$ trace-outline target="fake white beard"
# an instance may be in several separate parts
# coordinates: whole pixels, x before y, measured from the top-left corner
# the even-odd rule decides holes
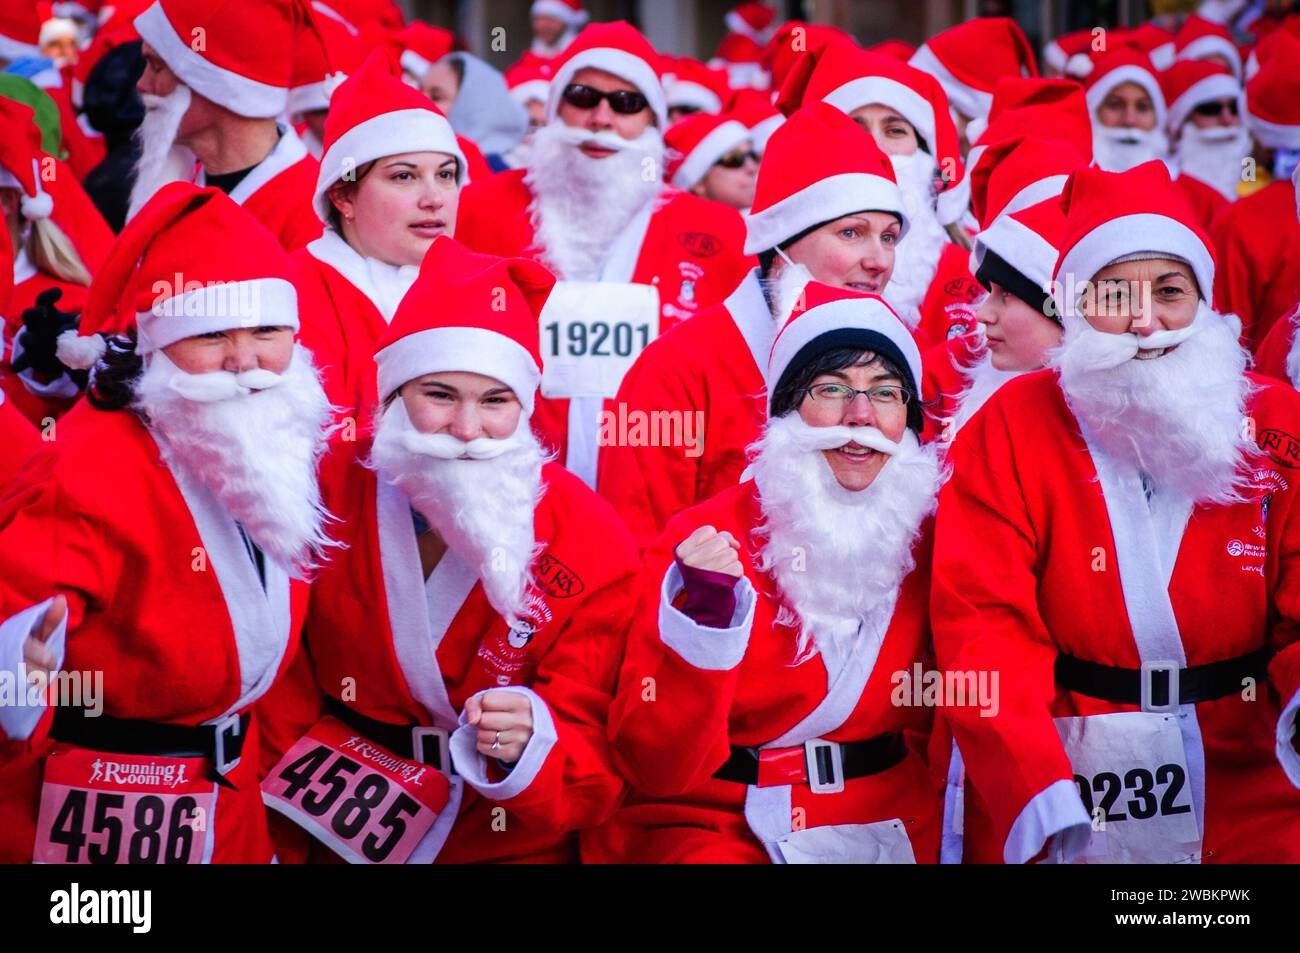
[[[844,661],[865,624],[865,638],[881,638],[891,617],[899,586],[916,565],[912,550],[923,520],[934,511],[942,478],[934,446],[921,446],[910,429],[896,445],[873,427],[811,427],[793,412],[768,420],[763,436],[752,446],[756,454],[753,465],[764,521],[755,534],[767,538],[757,555],[759,568],[775,577],[783,600],[777,622],[799,628],[795,662],[805,661],[814,651]],[[851,441],[892,455],[870,485],[859,492],[841,487],[821,451],[843,446]]]
[[[1246,400],[1251,388],[1245,373],[1249,360],[1230,322],[1202,303],[1194,322],[1181,330],[1158,332],[1143,340],[1133,333],[1113,334],[1095,330],[1080,316],[1067,316],[1062,346],[1049,352],[1049,364],[1059,370],[1061,387],[1070,410],[1088,430],[1091,438],[1112,458],[1150,476],[1155,488],[1197,503],[1225,504],[1239,500],[1239,465],[1256,450],[1244,434]],[[1136,360],[1136,351],[1175,345],[1176,349],[1151,360]]]
[[[1300,389],[1300,308],[1298,308],[1290,316],[1280,319],[1290,323],[1292,336],[1286,364],[1287,376],[1294,386]]]
[[[986,352],[977,363],[968,369],[965,376],[968,385],[957,399],[957,408],[953,418],[954,433],[967,423],[972,417],[1003,384],[1021,375],[1025,371],[1005,371],[995,368],[992,363],[992,355]]]
[[[142,414],[169,467],[183,469],[190,477],[207,487],[264,553],[299,578],[317,565],[326,548],[335,545],[325,534],[325,524],[332,519],[321,503],[316,470],[331,428],[331,409],[307,350],[296,344],[289,368],[281,375],[259,369],[238,374],[221,371],[193,375],[181,370],[160,350],[147,357],[145,370],[135,385],[134,409]]]
[[[1093,135],[1094,161],[1099,168],[1111,172],[1124,172],[1148,161],[1165,158],[1168,151],[1168,138],[1161,129],[1143,130],[1132,128],[1115,128],[1102,126],[1094,122]]]
[[[1236,189],[1242,178],[1242,160],[1252,151],[1252,141],[1248,130],[1243,126],[1200,128],[1189,122],[1183,128],[1176,149],[1177,162],[1180,173],[1189,175],[1212,187],[1230,201],[1236,198]]]
[[[894,267],[882,296],[912,330],[920,324],[920,309],[935,273],[948,236],[936,215],[932,187],[933,176],[937,167],[934,158],[924,151],[919,150],[911,156],[890,155],[890,159],[903,197],[909,224],[907,233],[896,246]]]
[[[775,277],[761,280],[773,319],[778,330],[788,321],[793,309],[797,305],[806,285],[815,280],[809,269],[801,264],[786,260]]]
[[[381,478],[400,489],[446,544],[474,570],[492,607],[513,627],[521,623],[537,623],[545,609],[532,589],[532,565],[541,548],[535,540],[534,515],[544,490],[540,472],[547,456],[530,429],[528,418],[523,416],[514,434],[504,439],[481,438],[465,443],[448,434],[426,434],[414,429],[400,395],[381,416],[371,450],[371,463]]]
[[[660,130],[650,125],[637,140],[626,140],[611,131],[594,132],[570,126],[558,119],[533,132],[529,169],[524,180],[535,196],[531,210],[537,245],[543,250],[544,262],[566,280],[598,280],[610,248],[626,226],[662,189],[664,145]],[[583,143],[593,143],[618,151],[602,159],[590,158],[578,149]]]
[[[192,174],[195,158],[190,150],[175,143],[176,134],[192,100],[190,87],[179,83],[173,92],[164,97],[141,95],[147,110],[135,137],[141,148],[140,157],[136,164],[127,217],[132,218],[160,188],[174,181],[188,181]]]

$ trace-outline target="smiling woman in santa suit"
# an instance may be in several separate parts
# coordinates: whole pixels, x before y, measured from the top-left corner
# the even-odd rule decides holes
[[[267,802],[314,838],[307,850],[293,830],[276,824],[282,859],[341,857],[362,863],[574,860],[577,829],[606,820],[624,787],[611,762],[605,724],[634,602],[635,548],[614,511],[575,476],[548,459],[529,427],[540,379],[538,316],[555,280],[538,262],[476,254],[444,236],[432,244],[416,281],[377,347],[378,389],[384,401],[373,439],[343,445],[326,463],[322,480],[328,504],[347,520],[338,533],[345,548],[315,580],[301,665],[263,705],[272,745],[283,754],[263,784]]]
[[[933,613],[936,656],[942,669],[997,672],[1002,702],[992,717],[958,706],[946,711],[966,764],[966,857],[978,861],[1187,862],[1300,862],[1300,755],[1295,748],[1300,692],[1300,534],[1293,435],[1300,432],[1300,397],[1291,388],[1250,374],[1234,325],[1209,307],[1215,265],[1211,245],[1163,164],[1151,161],[1124,173],[1077,169],[1064,187],[1065,224],[1052,288],[1065,333],[1048,369],[1004,383],[962,430],[952,448],[953,476],[942,492],[936,531]]]
[[[584,837],[585,859],[654,862],[923,862],[937,860],[941,799],[914,744],[929,725],[926,711],[895,703],[896,675],[924,662],[928,650],[929,524],[941,476],[933,449],[917,442],[923,420],[915,389],[921,374],[919,350],[907,328],[879,297],[812,283],[774,342],[768,367],[769,415],[748,480],[676,516],[650,551],[609,728],[619,766],[636,790],[610,823]]]
[[[329,424],[329,405],[307,354],[294,340],[299,318],[290,259],[270,233],[221,191],[175,182],[158,191],[122,233],[94,283],[81,319],[81,349],[100,353],[88,398],[59,423],[59,438],[20,473],[0,509],[0,687],[9,692],[0,713],[0,862],[121,863],[267,862],[273,857],[264,807],[258,794],[259,726],[250,709],[293,658],[306,599],[304,576],[329,545],[315,474]],[[53,672],[60,676],[49,707],[39,690]],[[118,332],[106,351],[98,332]],[[27,703],[13,704],[15,686]]]
[[[460,187],[465,178],[466,162],[450,123],[425,97],[392,74],[383,58],[375,54],[333,93],[325,129],[324,150],[314,200],[316,211],[327,227],[321,237],[293,254],[300,274],[304,321],[302,341],[314,354],[332,402],[354,421],[375,406],[373,349],[418,273],[420,262],[435,238],[455,232]]]

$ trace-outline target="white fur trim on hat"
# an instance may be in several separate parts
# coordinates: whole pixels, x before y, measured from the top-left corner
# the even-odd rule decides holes
[[[263,83],[222,68],[205,58],[176,33],[160,3],[156,2],[135,18],[134,24],[142,39],[151,45],[159,56],[184,84],[208,99],[241,116],[253,118],[276,118],[286,110],[288,88]]]
[[[756,150],[760,155],[764,153],[768,142],[775,131],[786,121],[786,117],[780,113],[768,117],[751,127],[751,140]]]
[[[884,211],[898,216],[902,224],[899,238],[906,234],[908,223],[901,191],[895,183],[882,176],[865,173],[844,173],[823,179],[763,210],[746,216],[747,233],[744,254],[754,254],[775,248],[794,236],[813,226],[851,214],[866,211]]]
[[[85,370],[94,366],[106,351],[107,345],[105,338],[96,333],[84,336],[74,329],[70,329],[61,333],[57,339],[56,356],[63,365],[74,370]]]
[[[511,98],[520,105],[525,106],[534,101],[545,103],[549,92],[550,81],[543,79],[534,79],[519,84],[513,87],[509,91]]]
[[[1209,302],[1212,294],[1215,269],[1212,253],[1190,228],[1175,219],[1155,213],[1137,213],[1108,220],[1087,234],[1065,253],[1054,273],[1053,296],[1060,313],[1067,317],[1076,313],[1077,297],[1066,293],[1072,289],[1079,295],[1098,273],[1112,263],[1130,253],[1145,251],[1182,259],[1189,264],[1197,281],[1201,297]]]
[[[1117,67],[1098,80],[1086,92],[1086,100],[1090,115],[1094,117],[1098,109],[1110,92],[1123,83],[1132,82],[1142,87],[1150,97],[1156,112],[1156,129],[1164,129],[1166,121],[1166,106],[1162,91],[1156,78],[1151,72],[1135,64],[1126,64]]]
[[[823,97],[824,101],[848,114],[857,109],[867,105],[878,104],[897,110],[916,130],[924,139],[931,150],[935,148],[935,119],[930,102],[910,87],[893,79],[882,76],[865,76],[849,81]]]
[[[759,31],[753,27],[741,16],[737,10],[733,9],[724,16],[724,22],[729,31],[745,36],[754,41],[757,45],[762,46],[768,42],[773,34],[774,28],[770,26]]]
[[[1260,145],[1272,149],[1282,148],[1296,150],[1300,150],[1300,124],[1281,124],[1268,121],[1256,116],[1250,111],[1248,98],[1244,115],[1245,123],[1251,134]]]
[[[1045,64],[1051,68],[1060,72],[1064,72],[1068,57],[1064,50],[1056,40],[1052,40],[1045,45],[1042,52],[1042,57]]]
[[[466,161],[450,124],[445,118],[429,109],[415,108],[380,114],[352,128],[332,144],[322,157],[312,205],[323,223],[328,221],[331,206],[326,192],[347,173],[368,162],[387,156],[413,152],[439,152],[454,156],[458,161],[458,182],[464,183]]]
[[[708,174],[715,162],[736,146],[750,139],[750,132],[741,122],[730,120],[720,125],[712,131],[690,152],[672,178],[672,184],[679,189],[689,190]]]
[[[862,329],[879,333],[894,344],[906,361],[915,386],[919,387],[922,380],[922,361],[920,352],[912,333],[884,302],[874,298],[847,298],[830,302],[810,309],[797,316],[781,330],[774,343],[769,360],[767,381],[769,394],[773,393],[792,360],[805,345],[822,335],[846,328]]]
[[[1068,173],[1044,177],[1029,184],[1016,193],[999,213],[1000,216],[1005,216],[1061,195],[1069,178]]]
[[[1215,55],[1220,56],[1227,60],[1227,64],[1237,78],[1242,77],[1243,65],[1239,51],[1231,41],[1217,35],[1204,35],[1192,41],[1175,55],[1177,60],[1202,60]]]
[[[971,178],[967,173],[955,184],[938,194],[935,201],[937,218],[941,225],[947,226],[957,222],[965,216],[970,209]]]
[[[541,372],[531,354],[520,343],[505,335],[485,328],[469,327],[437,327],[406,335],[376,353],[379,397],[383,401],[407,382],[431,373],[466,371],[482,374],[501,381],[512,389],[529,416],[532,412],[535,394],[541,379]]]
[[[586,23],[588,16],[587,11],[576,11],[566,4],[557,0],[535,0],[530,10],[530,17],[549,16],[562,21],[570,27],[576,29]]]
[[[942,62],[926,44],[922,44],[908,61],[910,65],[929,73],[937,79],[945,91],[952,106],[969,119],[987,115],[992,105],[992,94],[975,88],[959,80]]]
[[[991,251],[1027,279],[1040,287],[1046,293],[1050,290],[1052,273],[1059,254],[1054,246],[1035,231],[1009,215],[1000,215],[989,227],[975,236],[970,258],[971,274],[976,274],[983,261],[985,251]]]
[[[561,95],[576,73],[583,69],[592,68],[606,71],[634,85],[646,98],[656,117],[659,128],[664,129],[667,123],[666,97],[659,76],[651,65],[639,57],[620,49],[608,47],[585,49],[571,57],[559,69],[552,79],[546,109],[547,122],[553,121],[557,114]]]
[[[1172,66],[1176,57],[1176,47],[1174,42],[1170,40],[1155,47],[1149,51],[1148,55],[1153,65],[1162,72]]]
[[[418,78],[423,78],[433,64],[424,57],[415,51],[409,49],[402,52],[399,59],[402,69]]]
[[[262,278],[243,281],[213,282],[196,289],[183,289],[181,293],[158,298],[149,311],[138,312],[136,316],[140,349],[143,354],[154,351],[186,338],[215,332],[262,327],[290,327],[296,331],[299,326],[297,294],[293,283],[283,278]]]
[[[1199,80],[1177,97],[1174,102],[1167,104],[1168,112],[1168,130],[1172,138],[1176,137],[1179,129],[1190,115],[1194,108],[1204,102],[1231,98],[1240,101],[1242,94],[1241,87],[1233,77],[1221,73],[1217,73]]]
[[[724,105],[715,92],[700,84],[687,81],[675,80],[666,84],[666,103],[669,108],[682,107],[693,107],[710,114],[721,112]]]
[[[12,61],[42,56],[38,46],[23,43],[0,33],[0,58]]]

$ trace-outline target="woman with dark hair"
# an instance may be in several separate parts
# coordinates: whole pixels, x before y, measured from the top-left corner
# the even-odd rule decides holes
[[[941,799],[916,746],[929,720],[897,686],[928,656],[929,525],[941,476],[933,448],[919,445],[922,418],[915,390],[921,376],[920,353],[907,328],[880,298],[813,283],[773,345],[767,373],[770,413],[746,481],[676,516],[645,557],[641,604],[633,623],[609,726],[618,766],[636,790],[609,824],[585,836],[588,860],[655,862],[933,862],[938,856]]]

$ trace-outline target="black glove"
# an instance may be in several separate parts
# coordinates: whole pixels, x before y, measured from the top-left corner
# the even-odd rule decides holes
[[[22,353],[12,364],[12,370],[17,373],[30,369],[39,377],[47,381],[55,380],[67,372],[80,383],[84,381],[85,373],[74,373],[57,359],[57,346],[59,335],[68,330],[77,330],[79,326],[79,313],[61,311],[54,306],[62,294],[62,289],[52,288],[43,292],[37,297],[35,306],[24,311],[21,317],[25,328],[21,332]]]

